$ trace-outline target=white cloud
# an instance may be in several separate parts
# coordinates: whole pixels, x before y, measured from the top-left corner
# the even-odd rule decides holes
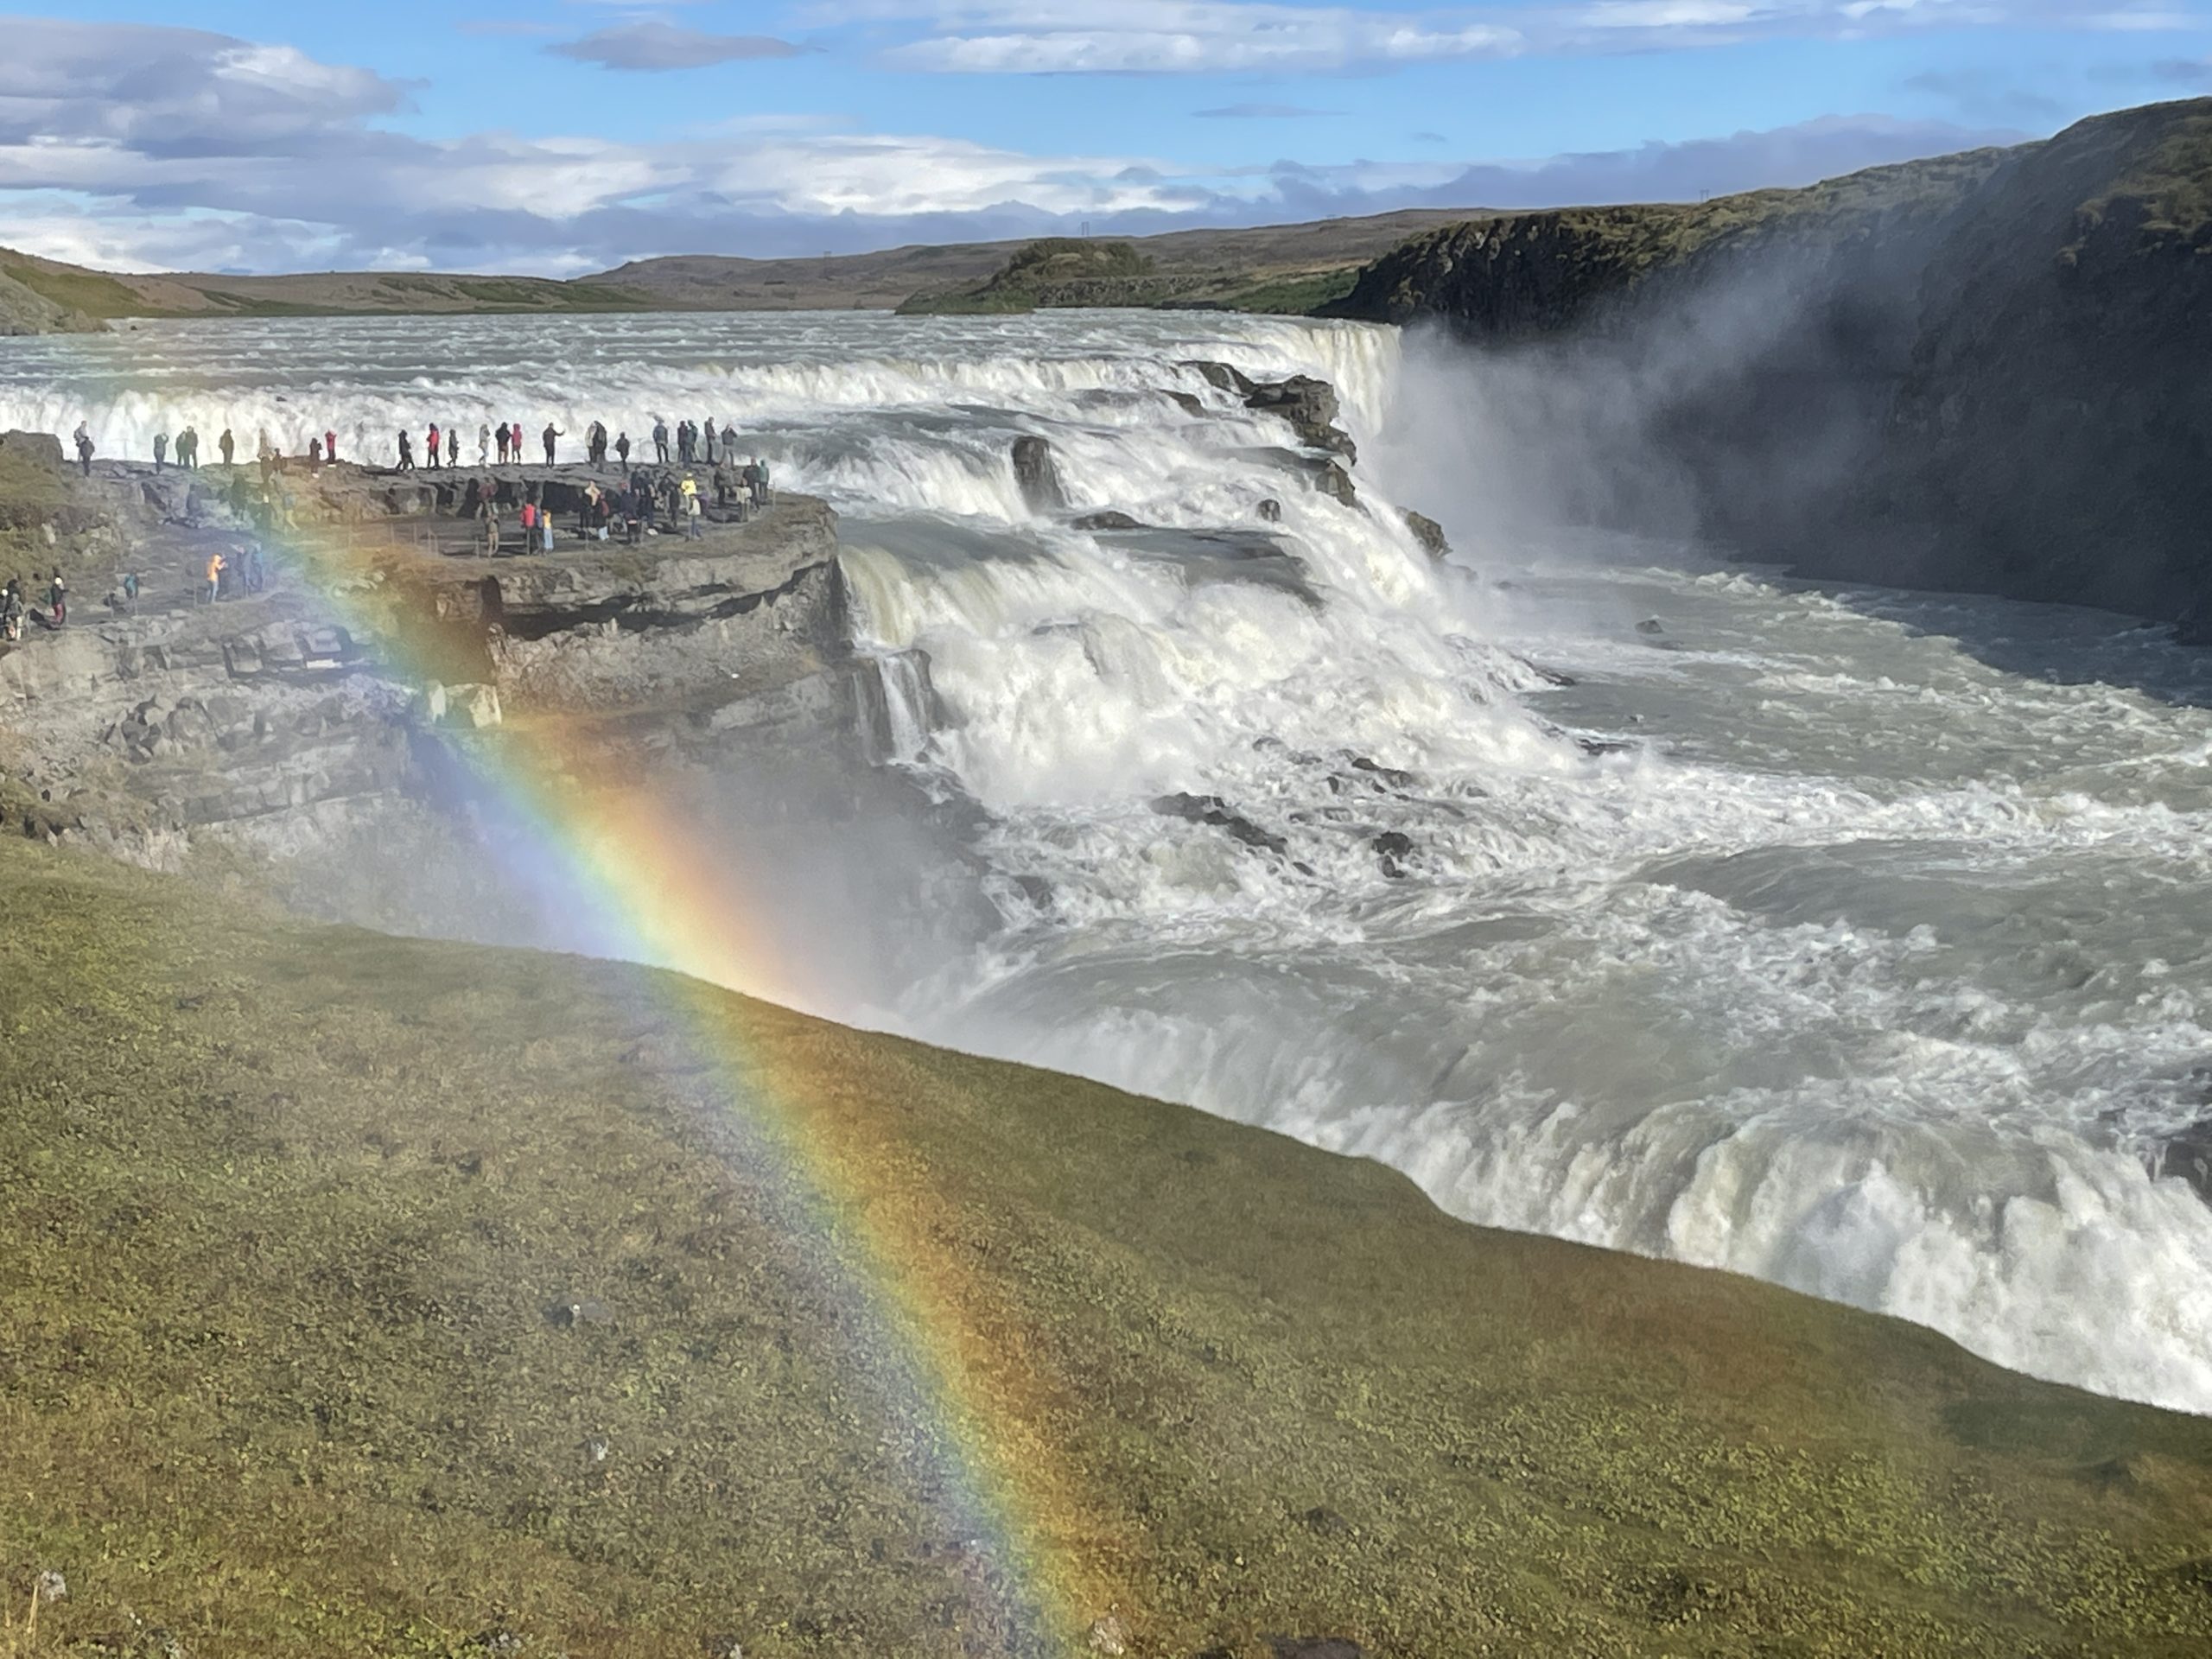
[[[2154,0],[1541,0],[1529,5],[1440,6],[1384,12],[1281,0],[1056,0],[1048,7],[1026,0],[814,0],[807,16],[821,24],[861,23],[910,36],[884,48],[880,60],[895,68],[923,72],[991,74],[1333,73],[1455,60],[1695,49],[1781,37],[1855,39],[1878,33],[1993,26],[2164,29],[2177,27],[2179,12]]]
[[[44,23],[14,32],[0,70],[0,184],[10,207],[2,238],[36,252],[116,267],[284,270],[373,266],[575,273],[664,252],[789,254],[1052,233],[1088,220],[1096,232],[1140,233],[1202,224],[1249,224],[1414,206],[1481,207],[1676,196],[1807,179],[1986,140],[1986,133],[1864,118],[1604,155],[1478,164],[1394,160],[1224,171],[1110,149],[1046,156],[938,136],[869,133],[817,117],[746,115],[662,143],[638,143],[488,131],[434,144],[377,124],[405,102],[406,88],[372,74],[197,30]]]
[[[683,29],[657,19],[607,28],[545,49],[553,54],[618,71],[664,72],[706,67],[723,62],[786,58],[800,54],[804,48],[769,36],[720,35]]]
[[[931,16],[940,32],[887,51],[884,60],[893,67],[936,72],[1007,73],[1194,73],[1332,70],[1356,63],[1397,63],[1509,55],[1519,48],[1520,33],[1506,22],[1277,3],[1267,0],[1076,0],[1046,11],[1016,0],[958,0]],[[899,12],[898,0],[881,9]]]

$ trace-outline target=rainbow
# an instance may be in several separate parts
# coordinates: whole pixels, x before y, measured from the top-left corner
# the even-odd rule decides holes
[[[559,718],[534,716],[504,726],[494,741],[444,751],[479,785],[496,823],[504,860],[601,955],[675,970],[659,987],[750,1161],[793,1200],[781,1210],[787,1225],[807,1230],[865,1333],[862,1366],[880,1396],[922,1428],[939,1517],[979,1569],[965,1574],[989,1597],[982,1612],[1018,1652],[1068,1650],[1092,1618],[1139,1599],[1103,1567],[1113,1536],[1043,1427],[1047,1403],[1008,1306],[949,1242],[960,1233],[924,1173],[899,1166],[836,1098],[842,1085],[753,1042],[730,988],[783,1003],[800,1000],[758,940],[764,937],[727,864],[676,810],[645,790],[592,789],[584,747]],[[311,531],[280,531],[265,539],[280,569],[289,563],[335,622],[379,645],[388,669],[420,684],[434,679],[428,640],[364,603],[365,552]]]

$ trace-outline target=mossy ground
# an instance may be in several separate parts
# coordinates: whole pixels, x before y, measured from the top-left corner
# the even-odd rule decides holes
[[[1136,1655],[1250,1654],[1268,1631],[1344,1635],[1382,1655],[2198,1655],[2212,1649],[2212,1424],[2038,1384],[1975,1361],[1934,1334],[1733,1278],[1454,1224],[1389,1171],[1108,1089],[851,1032],[632,968],[310,927],[264,911],[245,886],[213,892],[16,839],[0,853],[0,1602],[17,1610],[37,1571],[64,1572],[71,1595],[45,1610],[40,1652],[156,1651],[164,1630],[195,1655],[449,1654],[499,1629],[547,1655],[671,1656],[728,1631],[753,1655],[1076,1652],[1077,1631],[1025,1643],[1000,1620],[1000,1567],[941,1500],[943,1422],[882,1377],[880,1331],[826,1262],[867,1239],[900,1243],[888,1271],[966,1375],[965,1396],[1039,1503],[1038,1548],[1080,1586],[1077,1621],[1117,1603]],[[753,1131],[778,1122],[835,1195],[815,1206]],[[696,1019],[740,1062],[729,1085],[683,1039]],[[549,1307],[598,1305],[564,1326]]]

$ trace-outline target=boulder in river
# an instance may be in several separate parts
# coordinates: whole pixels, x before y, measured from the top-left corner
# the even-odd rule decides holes
[[[1151,804],[1157,813],[1221,829],[1244,845],[1278,854],[1287,853],[1288,844],[1283,837],[1272,834],[1232,810],[1218,797],[1179,792],[1154,798]]]
[[[1400,831],[1387,831],[1374,837],[1370,845],[1377,855],[1385,876],[1395,880],[1405,874],[1405,862],[1414,852],[1414,843],[1409,836]]]
[[[1418,512],[1406,509],[1402,514],[1405,524],[1418,543],[1433,559],[1440,561],[1449,556],[1452,550],[1442,527],[1437,521]]]
[[[1074,528],[1085,531],[1133,531],[1146,528],[1141,523],[1128,513],[1115,510],[1108,510],[1079,517],[1071,522]]]
[[[1336,424],[1341,409],[1337,392],[1327,382],[1306,375],[1294,375],[1281,382],[1255,383],[1245,400],[1247,408],[1276,414],[1288,422],[1304,444],[1344,455],[1348,461],[1357,458],[1354,441]]]
[[[1046,438],[1027,435],[1014,441],[1012,454],[1014,473],[1024,501],[1031,512],[1041,513],[1064,512],[1068,505],[1052,446]]]

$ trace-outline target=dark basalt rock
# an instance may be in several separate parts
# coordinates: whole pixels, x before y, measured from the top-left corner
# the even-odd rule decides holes
[[[1151,804],[1153,810],[1165,816],[1221,829],[1241,843],[1278,855],[1287,853],[1288,843],[1283,837],[1272,834],[1232,810],[1221,798],[1179,792],[1155,798]]]
[[[1145,525],[1129,514],[1116,510],[1109,510],[1079,517],[1072,521],[1072,528],[1092,531],[1130,531],[1145,529]]]
[[[1042,437],[1027,435],[1016,439],[1011,449],[1014,473],[1025,503],[1033,512],[1046,513],[1065,512],[1067,503],[1051,443]]]
[[[1432,558],[1440,561],[1449,556],[1452,550],[1442,527],[1437,521],[1418,512],[1407,510],[1402,512],[1403,520],[1417,542]]]
[[[1263,522],[1274,523],[1281,522],[1282,516],[1282,508],[1281,501],[1273,498],[1262,499],[1257,507],[1257,515]]]
[[[2152,1149],[2147,1162],[2153,1177],[2174,1177],[2186,1182],[2208,1203],[2212,1205],[2212,1117],[2194,1123],[2159,1141]]]
[[[1414,853],[1414,844],[1409,836],[1399,831],[1389,831],[1377,836],[1369,843],[1377,855],[1385,876],[1392,880],[1400,879],[1405,873],[1405,863]]]
[[[1355,770],[1372,775],[1384,784],[1399,790],[1410,790],[1420,781],[1413,772],[1386,766],[1365,756],[1352,756],[1350,763]]]
[[[1290,423],[1304,445],[1343,455],[1348,462],[1357,459],[1354,441],[1336,424],[1341,409],[1338,394],[1328,382],[1300,374],[1278,382],[1257,382],[1230,365],[1221,362],[1190,360],[1181,365],[1197,371],[1210,384],[1240,398],[1248,409],[1277,414]]]
[[[1342,454],[1348,461],[1356,460],[1357,453],[1353,441],[1336,425],[1340,409],[1338,394],[1327,382],[1300,374],[1281,382],[1255,384],[1245,399],[1246,408],[1276,414],[1288,422],[1306,446]]]
[[[1231,365],[1217,361],[1185,360],[1179,366],[1192,369],[1217,388],[1240,397],[1249,397],[1256,384]]]
[[[1665,630],[1662,625],[1655,618],[1647,618],[1636,624],[1636,632],[1642,635],[1655,636],[1664,634]]]

